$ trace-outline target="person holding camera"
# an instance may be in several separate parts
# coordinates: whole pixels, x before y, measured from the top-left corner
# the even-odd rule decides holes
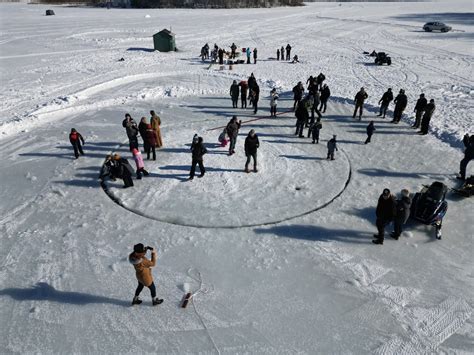
[[[129,262],[134,266],[136,273],[136,277],[138,281],[138,285],[136,290],[135,295],[132,301],[132,305],[138,304],[142,304],[142,300],[138,298],[141,292],[145,286],[149,288],[151,293],[152,301],[153,306],[161,304],[164,300],[156,297],[156,289],[151,271],[151,268],[155,266],[156,262],[156,252],[153,247],[148,246],[146,247],[141,243],[134,245],[134,250],[129,256]],[[151,250],[151,260],[146,258],[146,254],[147,250]]]

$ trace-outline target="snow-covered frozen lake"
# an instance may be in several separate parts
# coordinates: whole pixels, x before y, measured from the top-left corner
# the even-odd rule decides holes
[[[410,221],[398,242],[388,237],[383,246],[372,245],[377,198],[386,186],[396,194],[404,187],[413,192],[436,180],[455,188],[464,133],[473,134],[473,48],[474,29],[472,2],[457,1],[440,3],[312,3],[299,8],[212,10],[53,8],[57,16],[44,16],[46,5],[0,4],[0,232],[0,353],[72,353],[333,354],[473,353],[473,201],[448,193],[449,208],[443,224],[443,240],[435,240],[433,229]],[[137,121],[153,109],[161,115],[164,148],[157,151],[157,161],[144,161],[151,174],[124,191],[121,181],[107,182],[110,199],[97,179],[105,155],[115,151],[130,159],[122,119],[128,111]],[[295,84],[323,71],[332,94],[322,121],[321,142],[295,137],[291,89]],[[153,272],[159,296],[166,302],[152,309],[147,289],[142,292],[143,305],[133,308],[130,304],[136,284],[133,267],[126,260],[134,244],[141,242],[158,248],[158,262]],[[235,65],[232,70],[201,62],[198,56],[203,43],[259,48],[257,65]],[[246,79],[253,71],[261,87],[260,111],[232,109],[228,91],[232,81]],[[405,90],[410,103],[399,126],[377,117],[379,99],[388,87]],[[427,136],[418,136],[411,126],[415,102],[422,91],[438,105]],[[191,160],[188,147],[195,132],[202,136],[207,146],[205,178],[187,182]],[[243,122],[235,153],[231,158],[216,142],[221,129],[235,113]],[[256,131],[260,138],[259,173],[244,174],[243,142],[250,128]],[[177,53],[152,52],[152,35],[167,26],[176,33]],[[191,307],[180,309],[184,283],[198,287],[192,276],[200,272],[206,291],[197,295]],[[352,120],[353,97],[362,85],[369,94],[362,122]],[[75,160],[67,137],[72,126],[85,136],[85,156]],[[301,63],[276,62],[276,49],[290,42]],[[424,33],[420,27],[429,20],[442,21],[454,27],[450,33]],[[375,50],[391,54],[392,66],[375,66],[363,52]],[[274,86],[281,94],[278,118],[269,119],[269,92]],[[326,161],[326,142],[336,133],[340,144],[335,161]],[[373,119],[377,130],[370,144],[364,145],[366,124]]]

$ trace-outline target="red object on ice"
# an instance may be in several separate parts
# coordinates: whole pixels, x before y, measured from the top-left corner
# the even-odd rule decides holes
[[[184,297],[183,296],[182,306],[180,307],[185,308],[186,308],[188,304],[192,297],[192,293],[188,292],[190,293],[186,293]]]

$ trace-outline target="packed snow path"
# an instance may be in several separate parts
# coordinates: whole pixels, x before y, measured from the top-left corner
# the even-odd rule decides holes
[[[6,122],[17,111],[17,123],[5,123],[5,136],[0,142],[1,194],[0,353],[112,353],[135,352],[172,353],[389,353],[472,352],[472,214],[472,201],[448,195],[449,207],[442,241],[435,241],[432,229],[411,222],[399,242],[388,238],[382,247],[371,245],[376,200],[383,188],[416,190],[435,179],[452,186],[462,152],[432,136],[420,137],[404,123],[396,126],[378,118],[372,143],[364,146],[366,121],[375,117],[374,105],[385,87],[368,76],[357,83],[345,73],[345,65],[319,61],[316,69],[309,61],[298,67],[266,60],[251,68],[237,67],[234,72],[203,69],[202,63],[186,60],[168,63],[149,63],[148,52],[132,51],[123,69],[104,71],[102,53],[113,58],[123,55],[123,49],[113,49],[117,42],[128,42],[130,32],[114,31],[115,35],[102,42],[111,44],[111,51],[74,52],[75,60],[58,61],[57,47],[42,57],[65,82],[56,88],[57,78],[42,77],[44,96],[62,96],[38,109],[33,107],[43,96],[21,81],[31,81],[30,73],[17,74],[29,65],[41,73],[42,63],[27,64],[34,51],[21,53],[21,34],[1,45],[9,46],[9,71],[19,76],[6,82],[16,91],[4,101]],[[334,95],[324,119],[320,145],[311,145],[309,139],[295,139],[292,114],[250,123],[242,128],[236,156],[227,157],[223,148],[214,147],[219,131],[208,128],[225,125],[234,112],[244,120],[251,111],[232,110],[227,95],[231,80],[247,77],[249,69],[255,71],[262,87],[261,111],[269,109],[266,95],[271,86],[278,85],[287,93],[296,80],[305,80],[308,74],[325,70]],[[126,156],[125,133],[120,124],[126,111],[138,119],[153,109],[161,113],[165,146],[155,163],[146,162],[152,176],[136,182],[136,188],[114,191],[129,206],[145,211],[140,199],[148,199],[148,219],[122,208],[107,197],[96,179],[105,154],[116,150]],[[216,199],[237,216],[231,224],[274,221],[267,212],[293,216],[332,197],[344,184],[350,162],[352,179],[342,194],[324,209],[274,225],[227,229],[185,227],[155,220],[164,217],[180,221],[202,221],[203,209],[212,209]],[[141,307],[129,308],[135,285],[134,273],[126,258],[136,241],[157,247],[159,259],[154,273],[159,293],[166,303],[152,309],[146,289],[141,296],[146,301]],[[260,45],[274,46],[275,29],[286,35],[281,23],[288,16],[299,26],[310,19],[306,9],[273,9],[268,14],[268,30],[255,30],[251,38]],[[202,179],[184,183],[190,158],[187,145],[196,130],[210,145],[210,154],[204,158],[210,172]],[[449,134],[471,123],[465,119],[473,110],[464,90],[439,111]],[[329,21],[335,38],[345,39],[353,29],[353,21],[346,21],[356,10],[377,17],[377,5],[356,4],[347,11],[327,5],[330,17],[347,17]],[[260,171],[256,174],[243,174],[243,139],[251,127],[261,134]],[[196,310],[179,308],[185,282],[197,286],[187,273],[190,266],[200,271],[210,292],[195,297]],[[376,93],[362,122],[353,120],[350,99],[362,82]],[[86,137],[85,156],[75,161],[66,135],[73,126]],[[185,190],[191,203],[201,202],[194,218],[182,203],[171,204],[173,197],[153,196],[156,190],[163,195],[167,182],[175,198]],[[325,161],[324,143],[336,133],[342,150],[333,162]],[[470,60],[448,48],[462,75],[470,79]],[[227,180],[243,193],[225,191],[235,205],[225,205],[226,196],[212,194]],[[90,29],[78,21],[74,25],[83,30],[80,38],[98,40],[100,28]],[[224,26],[215,41],[232,41],[233,28]],[[250,24],[249,10],[236,10],[236,23]],[[210,215],[213,228],[228,222],[229,217]],[[377,20],[364,23],[364,33],[376,33]],[[248,183],[258,187],[248,201],[244,200]],[[79,74],[59,70],[90,65]],[[390,70],[380,77],[395,88]],[[406,85],[421,90],[407,71]],[[348,68],[361,68],[347,52]],[[444,88],[444,77],[439,76],[431,85]],[[407,4],[406,12],[419,11],[420,4]],[[99,10],[73,9],[87,17]],[[292,100],[280,100],[280,109],[287,110]],[[190,46],[202,32],[196,31],[188,37]],[[29,35],[39,28],[20,24]],[[278,177],[289,190],[279,190]],[[291,202],[290,212],[279,205]],[[340,57],[327,49],[331,60]],[[28,10],[45,8],[20,5]],[[130,11],[121,19],[128,24]],[[456,146],[450,135],[446,141]],[[300,40],[287,37],[283,42]],[[53,28],[45,29],[54,37]]]

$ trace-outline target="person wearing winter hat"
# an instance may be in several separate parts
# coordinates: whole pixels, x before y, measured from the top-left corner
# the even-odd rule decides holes
[[[149,288],[151,293],[152,301],[153,306],[161,304],[164,300],[156,297],[156,289],[151,271],[151,268],[155,266],[156,262],[156,253],[155,249],[149,246],[146,247],[141,243],[134,245],[134,250],[129,256],[129,262],[134,266],[136,273],[136,277],[138,281],[138,285],[136,290],[135,295],[132,301],[132,305],[139,304],[143,303],[139,296],[141,292],[145,286]],[[147,250],[151,250],[151,260],[146,258],[146,254]]]
[[[146,171],[144,167],[144,163],[143,158],[140,151],[138,149],[134,148],[132,151],[133,156],[136,166],[137,169],[136,170],[137,179],[141,179],[142,175],[148,176],[150,174]]]
[[[396,210],[396,202],[389,189],[385,188],[379,198],[376,210],[376,225],[378,230],[378,234],[373,235],[376,239],[371,241],[375,244],[379,244],[382,245],[384,240],[385,227],[392,222],[395,216]]]
[[[337,151],[338,151],[337,142],[336,138],[338,137],[335,135],[333,135],[333,138],[328,141],[327,146],[328,150],[327,157],[328,160],[335,160],[334,155],[336,150]]]
[[[132,178],[133,170],[132,166],[130,164],[127,159],[123,158],[118,154],[114,154],[113,159],[115,163],[117,176],[123,179],[124,184],[124,188],[128,188],[129,187],[134,186]]]
[[[394,221],[394,232],[390,235],[393,239],[398,240],[402,232],[402,228],[403,224],[405,224],[408,219],[410,215],[411,200],[409,190],[403,189],[401,192],[401,198],[396,201],[396,211]]]

